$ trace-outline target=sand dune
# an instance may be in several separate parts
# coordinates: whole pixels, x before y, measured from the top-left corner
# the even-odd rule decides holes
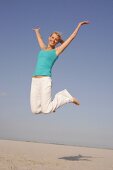
[[[82,147],[68,146],[60,145],[48,144],[36,143],[28,142],[16,141],[4,140],[0,140],[0,170],[113,170],[113,150],[101,149]]]

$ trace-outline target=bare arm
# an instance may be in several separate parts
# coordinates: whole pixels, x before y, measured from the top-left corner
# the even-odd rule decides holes
[[[63,42],[61,46],[60,44],[60,46],[56,48],[56,54],[59,55],[63,52],[65,48],[69,45],[76,36],[79,30],[82,25],[89,24],[89,22],[87,21],[83,21],[82,23],[81,21],[73,32],[66,40],[66,41]]]
[[[35,31],[38,42],[41,49],[45,49],[46,47],[45,43],[43,41],[42,37],[40,33],[40,28],[35,28],[37,29],[32,29]]]

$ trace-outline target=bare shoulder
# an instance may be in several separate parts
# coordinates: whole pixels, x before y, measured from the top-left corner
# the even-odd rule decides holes
[[[60,46],[59,46],[55,48],[56,52],[56,54],[58,57],[61,53],[61,49]]]
[[[42,50],[46,50],[47,48],[47,46],[45,46],[40,49]]]

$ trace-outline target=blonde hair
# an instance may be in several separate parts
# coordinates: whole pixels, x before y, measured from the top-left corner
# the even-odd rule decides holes
[[[56,34],[60,39],[62,36],[63,35],[59,32],[55,31],[56,32],[52,32],[50,36],[53,36],[51,35]]]

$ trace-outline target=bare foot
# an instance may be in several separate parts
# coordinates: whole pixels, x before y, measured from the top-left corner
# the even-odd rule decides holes
[[[79,101],[75,98],[73,96],[73,103],[77,105],[80,105]]]

